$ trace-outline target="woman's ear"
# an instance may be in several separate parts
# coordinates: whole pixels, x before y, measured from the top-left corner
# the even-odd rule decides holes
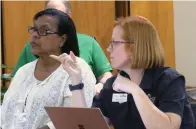
[[[66,41],[67,39],[67,35],[65,34],[61,36],[60,43],[60,47],[62,47]]]
[[[126,51],[127,49],[129,59],[132,60],[133,52],[135,48],[135,44],[129,44],[129,48],[128,46],[127,48]]]

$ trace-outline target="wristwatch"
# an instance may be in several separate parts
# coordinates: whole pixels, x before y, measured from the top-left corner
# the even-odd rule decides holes
[[[70,83],[69,87],[70,91],[79,90],[83,89],[84,85],[83,83],[80,83],[76,85],[71,85]]]

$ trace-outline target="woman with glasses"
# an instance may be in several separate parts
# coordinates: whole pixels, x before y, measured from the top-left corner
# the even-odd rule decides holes
[[[165,59],[163,50],[158,33],[152,23],[148,20],[140,16],[132,16],[130,17],[122,18],[117,21],[114,27],[112,35],[112,40],[108,50],[110,54],[110,60],[113,68],[118,69],[119,73],[106,81],[98,99],[93,103],[93,107],[97,107],[100,108],[104,116],[110,120],[115,129],[188,129],[194,129],[194,118],[187,97],[185,90],[185,78],[175,70],[165,66]],[[74,106],[86,107],[88,106],[85,102],[85,97],[83,94],[83,86],[86,87],[82,82],[81,73],[80,71],[81,67],[73,55],[65,57],[60,57],[52,55],[51,57],[61,62],[65,69],[71,76],[72,83],[77,84],[69,87],[72,92],[73,102]]]
[[[71,97],[72,93],[69,89],[69,85],[77,85],[71,82],[70,76],[64,69],[61,63],[49,57],[50,54],[55,55],[63,57],[66,57],[70,51],[74,52],[76,56],[79,56],[79,51],[75,25],[71,19],[68,15],[60,11],[53,9],[46,9],[46,10],[38,12],[34,17],[33,21],[34,25],[28,28],[30,35],[30,41],[32,53],[39,57],[38,59],[32,62],[25,65],[18,70],[12,81],[8,90],[5,95],[1,109],[2,109],[2,129],[17,129],[22,128],[27,129],[50,128],[54,128],[47,114],[44,109],[45,106],[71,106]],[[85,100],[88,106],[91,106],[95,92],[94,86],[96,82],[94,75],[91,70],[87,63],[83,59],[78,58],[78,62],[82,68],[81,73],[82,82],[85,84],[84,88]]]

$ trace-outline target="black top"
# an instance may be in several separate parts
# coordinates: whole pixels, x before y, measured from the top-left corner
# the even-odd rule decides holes
[[[140,86],[149,98],[154,104],[157,107],[164,112],[168,112],[175,113],[179,115],[183,118],[182,120],[181,129],[193,129],[194,123],[194,117],[188,101],[187,96],[185,89],[185,81],[184,76],[180,75],[177,71],[167,67],[156,67],[158,68],[146,69],[142,80]],[[112,85],[117,76],[114,76],[108,79],[104,85],[104,87],[99,96],[93,103],[93,107],[97,107],[101,109],[103,115],[109,118],[115,129],[145,129],[144,123],[143,123],[131,94],[128,94],[127,98],[127,102],[120,103],[118,102],[112,102],[112,98],[113,94],[121,94],[124,92],[118,92],[114,91]],[[128,74],[122,71],[121,70],[120,74],[125,77],[129,78]],[[156,122],[155,120],[151,122]]]

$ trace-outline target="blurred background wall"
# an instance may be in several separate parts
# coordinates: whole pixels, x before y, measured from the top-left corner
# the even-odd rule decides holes
[[[109,45],[111,38],[111,34],[113,26],[114,20],[119,17],[133,15],[141,15],[149,19],[155,26],[159,32],[160,37],[165,50],[166,58],[167,65],[178,70],[183,73],[186,77],[188,86],[196,86],[194,72],[192,72],[196,70],[196,60],[193,55],[196,55],[196,53],[194,50],[194,45],[196,49],[196,47],[194,43],[195,39],[194,35],[196,30],[194,24],[196,20],[193,9],[196,4],[196,2],[182,2],[164,1],[160,2],[156,1],[130,1],[77,1],[71,1],[72,13],[72,17],[76,25],[78,33],[84,33],[93,36],[95,36],[108,58],[108,54],[106,51],[107,46]],[[35,13],[43,9],[45,4],[44,1],[2,1],[2,19],[3,25],[1,30],[3,35],[2,40],[2,52],[1,50],[2,63],[12,67],[16,64],[20,53],[29,38],[27,27],[32,24],[32,18]],[[10,73],[11,71],[7,70],[2,72]]]

